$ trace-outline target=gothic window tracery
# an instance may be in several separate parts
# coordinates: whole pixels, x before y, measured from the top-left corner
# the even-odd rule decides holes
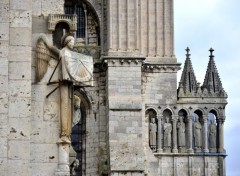
[[[100,45],[100,29],[99,20],[93,8],[86,2],[82,0],[65,0],[64,8],[65,14],[69,15],[76,14],[77,16],[77,27],[76,36],[77,40],[76,44],[79,45],[83,45],[81,44],[87,45],[91,45],[96,46]]]

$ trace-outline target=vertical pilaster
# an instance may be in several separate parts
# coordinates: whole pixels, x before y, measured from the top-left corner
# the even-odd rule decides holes
[[[126,33],[127,37],[127,51],[131,50],[130,49],[130,36],[129,32],[130,34],[129,27],[130,29],[129,24],[130,26],[129,21],[129,17],[130,19],[129,12],[129,7],[130,9],[129,5],[130,7],[129,0],[125,0],[128,1],[125,3],[127,3],[126,7],[127,5],[126,10],[126,16],[127,20],[126,18],[127,25],[126,23],[127,28],[126,31],[127,35]]]
[[[172,152],[174,153],[178,153],[177,144],[177,124],[178,116],[172,116],[173,130],[173,147]]]
[[[139,0],[136,0],[135,3],[135,32],[136,30],[135,37],[135,43],[136,41],[135,46],[135,50],[137,50],[138,52],[139,48],[139,16],[138,18],[139,10],[138,11],[139,7],[138,9],[139,4]]]
[[[159,20],[161,20],[157,17],[159,17],[159,12],[160,14],[159,9],[159,0],[155,0],[155,9],[156,23],[156,27],[155,32],[156,36],[155,40],[157,41],[155,41],[156,45],[156,56],[159,56],[159,40],[160,42],[159,35],[159,31],[158,33],[159,25]]]
[[[204,121],[203,126],[203,150],[205,153],[209,152],[208,145],[208,123],[207,125],[208,120],[208,116],[203,116],[203,123]]]
[[[219,118],[218,121],[218,132],[219,130],[218,138],[219,144],[218,148],[218,152],[223,153],[225,153],[224,146],[224,127],[225,117],[223,116]]]
[[[157,130],[158,134],[157,132],[158,137],[157,142],[158,140],[158,144],[157,147],[158,145],[157,149],[158,153],[162,153],[163,152],[162,147],[162,118],[163,116],[162,115],[158,115],[157,117],[158,121],[158,132]]]
[[[173,46],[172,48],[173,42],[173,15],[173,1],[171,0],[164,0],[164,56],[167,57],[171,57],[172,55],[172,54]]]
[[[121,0],[117,0],[117,7],[118,13],[117,11],[118,23],[118,50],[121,50],[121,11],[120,13],[121,3],[120,5]]]
[[[171,30],[171,41],[170,39],[171,43],[170,49],[171,51],[171,57],[175,57],[174,44],[174,0],[169,0],[171,1],[170,8],[171,13],[170,11],[171,18],[170,16],[171,20],[171,28],[170,26]]]
[[[107,6],[108,4],[108,9],[107,7],[108,11],[108,46],[109,44],[108,48],[110,52],[112,49],[112,43],[113,45],[112,36],[112,2],[113,1],[109,0]]]
[[[193,138],[193,134],[192,123],[192,116],[188,116],[188,131],[187,129],[188,133],[188,140],[187,138],[188,144],[188,150],[187,148],[188,153],[193,153],[193,147],[192,149],[193,143],[192,142]]]
[[[150,56],[150,44],[151,40],[150,42],[151,38],[149,37],[151,37],[150,32],[150,28],[151,24],[150,19],[150,0],[147,0],[147,56]]]

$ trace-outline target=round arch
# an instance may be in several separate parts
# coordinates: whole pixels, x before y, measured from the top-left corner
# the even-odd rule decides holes
[[[211,113],[215,115],[217,119],[218,118],[219,118],[220,113],[219,113],[217,109],[213,108],[209,110],[208,113]]]
[[[159,115],[159,111],[154,107],[147,107],[145,110],[145,114],[146,114],[148,110],[154,110],[155,111],[157,116]]]

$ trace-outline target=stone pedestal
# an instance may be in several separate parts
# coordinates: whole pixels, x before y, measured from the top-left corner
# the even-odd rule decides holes
[[[55,176],[70,176],[69,159],[69,155],[70,143],[68,142],[59,142],[57,143],[58,145],[58,152],[59,158],[58,163],[58,167],[55,172]]]
[[[169,147],[164,147],[163,152],[166,153],[171,153],[171,148]]]
[[[184,147],[179,147],[178,149],[178,153],[185,153],[186,152],[186,148]]]
[[[211,153],[216,153],[217,151],[217,149],[215,148],[210,148],[209,151]]]
[[[195,153],[202,153],[202,148],[195,147],[194,149]]]

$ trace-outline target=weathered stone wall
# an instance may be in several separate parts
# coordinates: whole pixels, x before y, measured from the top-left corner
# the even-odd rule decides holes
[[[142,85],[142,91],[144,99],[145,104],[154,104],[165,105],[176,104],[177,96],[176,92],[177,82],[177,78],[176,71],[172,71],[171,69],[163,71],[155,72],[154,73],[150,71],[143,72]]]
[[[122,171],[135,173],[136,174],[144,170],[144,159],[142,141],[142,124],[141,120],[142,116],[141,109],[142,111],[141,84],[141,61],[137,58],[134,60],[127,58],[122,59],[120,58],[105,58],[108,65],[107,76],[107,93],[108,97],[107,101],[108,107],[108,118],[109,116],[108,124],[110,159],[111,174],[120,174]]]
[[[1,155],[0,160],[0,175],[29,175],[30,161],[30,132],[31,126],[30,122],[31,118],[31,37],[32,13],[31,9],[32,1],[30,0],[25,1],[21,0],[20,1],[12,0],[5,0],[0,2],[0,71],[0,95],[1,99],[0,108],[1,125],[0,134],[0,151]]]

